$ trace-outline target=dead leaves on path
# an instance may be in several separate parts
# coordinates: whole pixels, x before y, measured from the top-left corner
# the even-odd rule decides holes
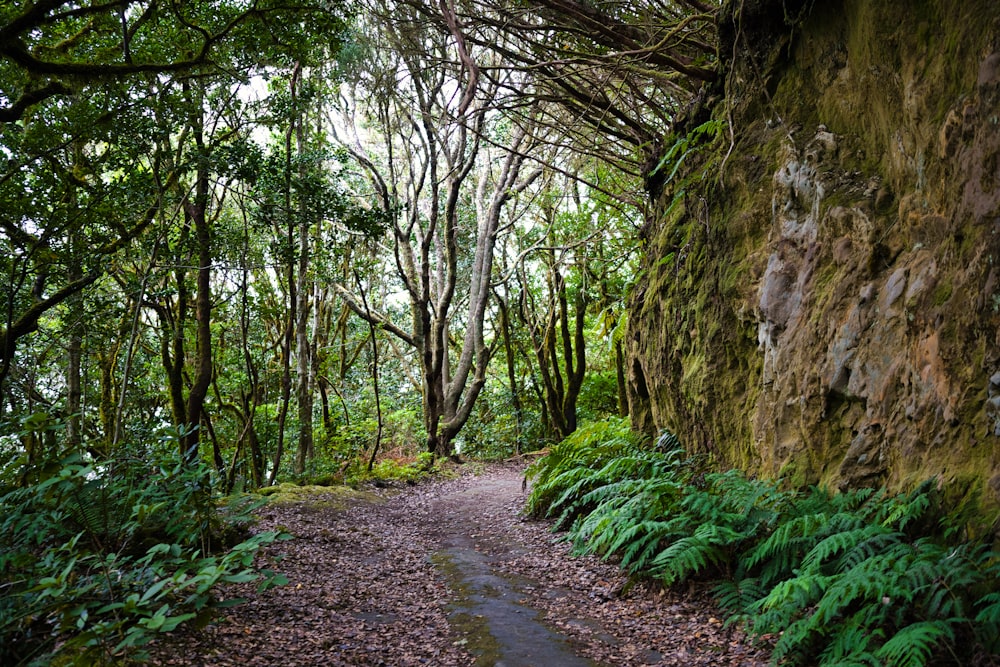
[[[334,504],[309,503],[264,508],[260,529],[280,528],[296,536],[294,540],[283,542],[268,553],[279,561],[273,566],[289,578],[290,584],[258,595],[251,590],[230,591],[249,600],[246,604],[232,608],[224,618],[202,630],[175,637],[154,647],[156,665],[230,665],[244,667],[311,665],[468,665],[472,659],[453,646],[443,606],[450,594],[426,557],[427,546],[416,529],[396,519],[398,514],[384,504],[359,504],[340,512]]]
[[[227,593],[248,599],[202,630],[185,629],[159,641],[151,649],[154,665],[213,665],[238,667],[377,665],[406,667],[420,665],[473,666],[476,658],[464,649],[470,639],[458,636],[449,628],[447,605],[452,595],[430,557],[444,542],[460,538],[485,555],[494,570],[514,579],[526,603],[542,611],[549,626],[569,638],[576,651],[604,665],[718,665],[762,667],[768,663],[766,650],[748,645],[740,632],[723,626],[718,613],[701,594],[681,595],[639,587],[630,588],[614,566],[594,558],[569,558],[568,545],[556,541],[546,524],[525,521],[519,514],[523,501],[520,470],[495,466],[481,476],[410,487],[378,504],[360,503],[343,510],[335,502],[266,506],[259,529],[282,528],[297,538],[268,548],[275,568],[289,577],[289,585],[258,594],[251,588],[235,588]]]

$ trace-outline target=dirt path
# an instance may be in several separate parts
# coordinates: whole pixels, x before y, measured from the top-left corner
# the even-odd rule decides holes
[[[297,537],[271,550],[291,584],[262,594],[242,591],[248,601],[204,629],[176,636],[153,647],[155,665],[305,665],[482,665],[568,667],[591,665],[766,665],[766,652],[747,645],[738,631],[723,628],[714,609],[701,597],[627,588],[616,568],[595,558],[572,558],[544,523],[524,521],[519,513],[524,501],[520,469],[492,466],[482,475],[415,487],[377,502],[351,502],[348,508],[338,496],[316,496],[307,502],[266,508],[260,529],[280,527]]]

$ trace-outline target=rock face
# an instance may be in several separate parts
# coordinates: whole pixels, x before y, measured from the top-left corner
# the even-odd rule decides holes
[[[719,126],[716,139],[693,152],[685,172],[658,190],[659,212],[648,228],[646,265],[632,296],[629,345],[633,420],[642,429],[668,428],[720,461],[758,474],[832,486],[886,484],[899,490],[935,476],[953,498],[979,497],[989,509],[1000,506],[1000,5],[991,0],[848,0],[802,4],[799,23],[785,25],[792,2],[734,2],[723,25],[724,52],[740,54],[728,66],[725,94],[686,127],[702,121]]]

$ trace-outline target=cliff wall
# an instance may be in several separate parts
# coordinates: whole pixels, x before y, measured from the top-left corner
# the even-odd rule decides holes
[[[679,169],[663,164],[649,180],[659,211],[646,230],[648,256],[630,302],[630,388],[634,423],[645,430],[672,429],[696,449],[754,474],[833,486],[886,484],[897,490],[936,476],[952,498],[979,497],[989,509],[1000,506],[1000,40],[1000,4],[983,0],[852,0],[800,3],[749,0],[728,6],[722,30],[727,76],[724,90],[682,119],[674,155],[685,157]]]

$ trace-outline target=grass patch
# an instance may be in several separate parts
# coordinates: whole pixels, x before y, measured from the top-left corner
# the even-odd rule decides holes
[[[377,494],[370,491],[356,489],[346,486],[297,485],[293,483],[283,483],[279,485],[261,488],[257,493],[269,499],[269,504],[276,505],[301,504],[317,507],[329,507],[335,509],[342,509],[358,503],[379,503],[384,500]]]

